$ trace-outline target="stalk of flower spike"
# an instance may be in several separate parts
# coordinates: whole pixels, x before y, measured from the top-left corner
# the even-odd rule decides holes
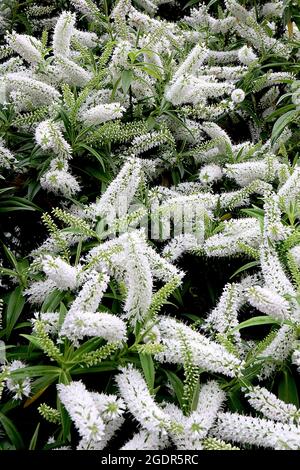
[[[96,47],[96,46],[98,42],[98,37],[96,33],[94,33],[87,31],[76,30],[74,27],[72,35],[71,42],[75,40],[79,42],[82,46],[87,47],[92,49],[92,48]]]
[[[184,61],[180,66],[173,77],[173,81],[175,81],[181,77],[186,74],[192,74],[196,72],[203,63],[208,54],[207,48],[202,44],[200,45],[196,45],[192,50]]]
[[[257,55],[253,52],[252,48],[246,45],[239,49],[238,54],[238,58],[241,63],[247,65],[249,65],[258,60],[258,59]]]
[[[56,194],[60,194],[66,197],[71,197],[75,194],[80,191],[80,186],[78,182],[74,176],[64,169],[51,169],[42,176],[40,181],[42,188],[48,191]]]
[[[212,328],[218,332],[225,335],[229,333],[234,327],[238,326],[238,316],[239,310],[242,305],[244,301],[243,292],[239,284],[232,283],[226,285],[216,307],[212,311],[207,318],[205,322],[205,328]],[[240,341],[240,333],[234,334],[235,340]]]
[[[172,440],[178,450],[202,450],[203,446],[202,442],[212,427],[217,417],[218,412],[225,398],[225,394],[220,388],[216,382],[211,381],[201,387],[198,402],[197,409],[188,416],[184,416],[181,410],[173,404],[167,404],[164,409],[176,425],[169,433]]]
[[[97,16],[100,12],[99,10],[92,0],[71,0],[71,4],[90,21],[92,22],[96,20]]]
[[[100,272],[92,271],[87,274],[87,279],[76,298],[73,302],[71,306],[72,311],[96,312],[98,308],[99,304],[108,285],[109,277],[106,272]]]
[[[196,237],[191,234],[183,234],[175,237],[165,246],[162,252],[163,256],[170,261],[174,261],[184,254],[185,252],[197,247],[198,243]]]
[[[234,85],[228,82],[218,82],[211,80],[210,82],[206,76],[198,77],[190,75],[184,75],[176,80],[166,91],[165,95],[166,99],[174,105],[179,105],[185,103],[191,103],[195,105],[199,103],[205,104],[208,98],[217,98],[230,93],[234,90]]]
[[[33,282],[24,292],[24,294],[28,296],[28,301],[33,304],[42,304],[48,295],[56,288],[56,283],[49,279],[45,279],[47,280]]]
[[[260,250],[261,254],[261,267],[264,279],[265,279],[266,287],[276,291],[278,294],[283,295],[288,294],[295,297],[295,291],[293,286],[291,282],[286,275],[274,248],[267,246],[263,245]]]
[[[186,428],[188,428],[193,449],[197,449],[199,445],[199,441],[206,437],[209,431],[217,418],[218,412],[225,398],[225,393],[220,388],[216,382],[211,381],[204,385],[202,387],[200,391],[197,408],[188,418]],[[188,439],[187,444],[189,449]]]
[[[220,126],[213,122],[203,122],[201,126],[201,127],[212,139],[216,139],[216,143],[218,147],[220,152],[223,153],[225,152],[232,147],[231,141],[228,135]]]
[[[300,349],[295,349],[295,350],[292,355],[292,363],[296,365],[297,367],[298,372],[300,372]]]
[[[261,360],[262,358],[266,358],[259,372],[258,379],[263,380],[271,376],[279,365],[283,363],[291,354],[295,348],[296,336],[295,329],[287,325],[281,326],[272,342],[257,356],[257,360]]]
[[[264,204],[264,209],[265,213],[264,218],[264,236],[271,240],[277,241],[285,239],[291,232],[291,228],[284,226],[281,220],[281,211],[279,205],[279,198],[277,194],[273,193],[265,197]]]
[[[175,279],[178,280],[178,285],[179,285],[184,275],[185,274],[157,253],[151,246],[147,246],[145,253],[148,259],[153,277],[158,279],[164,282],[169,282]]]
[[[104,423],[105,429],[104,435],[100,441],[89,442],[87,439],[83,438],[77,447],[77,450],[103,450],[119,428],[121,427],[124,421],[123,413],[125,409],[125,405],[122,399],[118,398],[114,395],[107,395],[103,393],[99,393],[89,392],[96,406],[98,412],[99,412]]]
[[[202,183],[207,184],[209,184],[219,180],[222,178],[223,174],[222,168],[218,165],[214,164],[207,164],[202,167],[199,174],[199,179]]]
[[[258,179],[270,182],[274,180],[276,176],[276,172],[278,168],[279,164],[277,159],[276,159],[271,155],[263,160],[259,161],[253,161],[231,164],[226,164],[225,167],[224,172],[226,176],[235,180],[238,185],[243,187]]]
[[[289,250],[289,252],[293,259],[299,268],[300,266],[300,245],[297,245],[295,246]]]
[[[287,205],[291,202],[297,198],[300,192],[300,168],[296,167],[293,172],[289,177],[286,182],[282,185],[278,192],[278,195],[284,202]]]
[[[268,2],[262,6],[261,12],[263,16],[268,17],[282,17],[284,6],[283,2],[279,0],[280,1],[276,0],[273,2]]]
[[[195,411],[191,413],[189,418],[193,420],[198,423],[199,427],[202,431],[202,437],[207,434],[213,425],[217,417],[218,412],[226,398],[226,394],[221,389],[219,385],[216,381],[210,381],[205,384],[201,387],[198,399],[198,403]]]

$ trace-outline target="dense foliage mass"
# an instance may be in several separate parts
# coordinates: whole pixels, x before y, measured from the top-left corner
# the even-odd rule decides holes
[[[300,170],[299,159],[300,85],[300,7],[298,1],[212,0],[208,2],[163,0],[23,0],[0,0],[0,184],[1,242],[0,445],[2,449],[193,449],[197,450],[274,449],[300,450],[299,370],[300,366]]]

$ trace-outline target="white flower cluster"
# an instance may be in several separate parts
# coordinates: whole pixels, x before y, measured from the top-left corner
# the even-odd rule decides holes
[[[9,169],[14,166],[17,162],[16,158],[14,156],[10,150],[6,148],[6,147],[2,139],[0,139],[0,168]]]
[[[13,396],[14,400],[19,400],[25,397],[29,397],[31,393],[31,380],[25,375],[25,377],[20,379],[8,376],[5,384],[8,391],[14,394]],[[5,367],[9,373],[16,371],[19,371],[27,366],[26,364],[19,360],[13,360],[9,365]]]
[[[68,412],[78,431],[81,438],[77,448],[79,450],[102,450],[106,445],[109,440],[123,423],[124,404],[122,400],[118,399],[114,396],[102,394],[94,392],[89,392],[81,381],[72,382],[68,385],[59,384],[57,387],[59,398]]]
[[[156,359],[160,362],[166,362],[178,364],[182,364],[184,360],[184,355],[179,340],[181,332],[187,337],[193,354],[193,360],[196,365],[208,371],[218,372],[227,376],[232,377],[239,376],[243,368],[243,362],[225,349],[222,345],[209,339],[203,335],[193,330],[185,324],[174,319],[161,316],[158,325],[161,341],[164,346],[164,350],[156,355]]]
[[[111,103],[99,105],[89,109],[83,113],[81,117],[85,125],[89,126],[93,125],[97,125],[113,119],[121,118],[125,108],[118,103]]]
[[[122,369],[122,373],[116,377],[117,384],[119,388],[120,393],[132,415],[138,420],[144,429],[151,433],[158,434],[167,434],[166,430],[170,425],[170,420],[168,416],[155,402],[148,389],[147,385],[140,372],[130,365]]]

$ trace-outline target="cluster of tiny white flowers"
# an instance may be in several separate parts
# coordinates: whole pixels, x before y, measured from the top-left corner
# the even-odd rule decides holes
[[[131,365],[130,365],[125,368],[122,368],[121,373],[116,378],[117,384],[121,395],[125,402],[128,409],[135,419],[139,421],[143,428],[151,433],[157,434],[161,433],[162,435],[167,434],[166,428],[168,428],[170,421],[168,416],[155,402],[148,389],[147,385],[140,372]]]
[[[120,419],[124,411],[124,406],[123,402],[107,395],[93,392],[89,392],[81,381],[76,381],[66,385],[60,384],[57,386],[59,398],[68,412],[78,431],[81,439],[78,445],[78,449],[92,450],[95,449],[101,450],[107,443],[107,437],[112,437],[114,433],[122,423],[122,419]],[[116,420],[116,423],[112,424],[110,423]],[[110,434],[107,436],[106,433]]]
[[[297,409],[295,405],[286,403],[279,399],[274,394],[270,392],[264,387],[257,386],[252,388],[246,395],[251,406],[261,413],[266,417],[275,421],[279,421],[285,423],[290,423],[299,424],[300,416],[300,410]]]
[[[0,168],[4,168],[8,169],[15,166],[14,165],[18,162],[17,161],[16,159],[10,150],[6,148],[2,139],[0,139]]]
[[[6,36],[7,44],[17,53],[29,63],[35,64],[41,62],[43,58],[41,53],[42,45],[35,37],[26,35],[20,35],[14,32]]]
[[[89,109],[83,113],[81,117],[84,123],[89,126],[93,125],[97,125],[112,119],[121,118],[125,109],[118,103],[110,103],[108,104],[103,104]]]
[[[179,338],[181,331],[188,338],[193,352],[193,360],[196,365],[209,371],[218,372],[231,377],[238,376],[243,368],[243,362],[235,356],[227,351],[223,346],[211,340],[182,323],[167,317],[160,317],[158,325],[161,337],[162,344],[166,347],[164,350],[156,355],[156,359],[160,362],[168,362],[178,364],[182,364],[184,360],[183,353],[180,346]]]
[[[78,283],[78,277],[79,273],[77,269],[71,266],[63,260],[59,258],[55,258],[49,255],[46,255],[43,260],[43,270],[49,279],[53,281],[57,288],[63,290],[70,289],[72,290],[76,288]]]
[[[31,393],[31,379],[25,376],[25,378],[17,379],[18,378],[9,377],[6,381],[6,389],[13,394],[15,400],[19,400],[25,397],[29,397]],[[17,371],[26,367],[26,364],[19,360],[14,360],[6,367],[9,372]]]
[[[215,434],[222,439],[233,441],[239,443],[250,444],[261,447],[271,448],[277,450],[299,450],[300,446],[300,433],[299,428],[291,424],[277,423],[273,421],[262,418],[244,416],[237,413],[228,413],[219,413]]]

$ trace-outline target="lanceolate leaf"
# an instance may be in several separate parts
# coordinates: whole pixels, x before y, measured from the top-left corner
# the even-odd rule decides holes
[[[140,353],[139,355],[142,367],[146,381],[151,392],[154,389],[155,373],[154,365],[152,357],[148,354]]]
[[[298,111],[294,109],[292,110],[287,112],[283,115],[278,118],[274,125],[272,132],[271,141],[273,145],[286,127],[297,118],[299,117],[299,111]]]
[[[6,321],[6,335],[8,339],[10,335],[22,312],[25,303],[25,299],[21,288],[18,287],[10,294],[7,308]]]
[[[239,325],[231,330],[231,334],[242,329],[255,326],[264,325],[268,325],[275,324],[280,325],[279,321],[269,316],[257,316],[243,322],[239,323]]]

